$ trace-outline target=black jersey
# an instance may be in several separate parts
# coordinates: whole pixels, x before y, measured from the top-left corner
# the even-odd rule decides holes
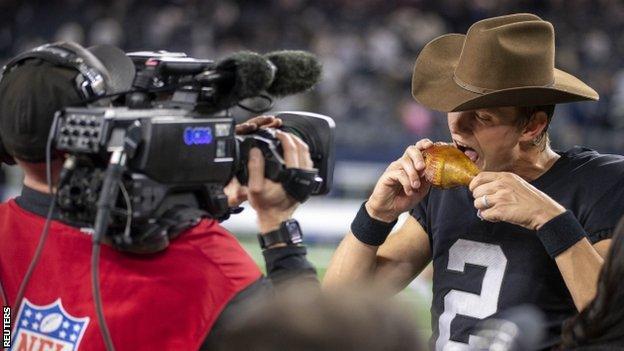
[[[474,328],[478,321],[497,314],[511,307],[524,304],[532,304],[538,307],[545,313],[548,324],[547,338],[543,346],[548,347],[558,343],[563,321],[577,312],[575,305],[555,262],[547,253],[534,231],[504,222],[494,223],[480,220],[477,216],[471,192],[465,186],[448,190],[432,189],[426,198],[411,212],[429,235],[434,269],[432,315],[432,345],[436,350],[462,350],[475,341]],[[563,153],[550,169],[531,184],[551,197],[567,209],[571,210],[584,228],[590,241],[594,243],[609,237],[618,220],[624,213],[624,156],[602,155],[588,149],[577,147]]]

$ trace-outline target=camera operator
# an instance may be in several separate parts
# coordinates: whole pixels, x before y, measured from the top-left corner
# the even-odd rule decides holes
[[[89,266],[91,251],[91,232],[80,223],[72,223],[62,220],[58,212],[53,212],[47,240],[21,300],[17,295],[40,238],[52,197],[46,179],[45,147],[55,111],[68,106],[84,106],[84,101],[76,91],[75,70],[38,59],[29,59],[3,76],[0,82],[0,133],[5,149],[25,174],[21,196],[0,205],[0,278],[3,304],[12,306],[13,331],[12,348],[18,350],[52,349],[103,350],[102,327],[96,317],[89,278]],[[276,243],[264,250],[269,280],[263,277],[258,267],[233,236],[213,219],[202,219],[198,224],[182,233],[162,252],[142,255],[122,253],[104,244],[100,262],[103,309],[113,343],[120,350],[181,350],[204,349],[218,338],[216,330],[227,324],[227,316],[243,306],[240,302],[271,290],[273,281],[282,282],[296,276],[315,280],[315,270],[305,258],[305,248],[300,245]],[[258,149],[252,149],[249,159],[249,180],[246,188],[234,181],[226,188],[230,205],[236,205],[247,199],[257,212],[260,233],[268,233],[279,228],[282,222],[290,218],[298,204],[284,192],[280,184],[264,179],[264,159]],[[286,166],[290,168],[312,168],[312,162],[306,145],[297,137],[277,130],[276,135],[282,144]],[[111,94],[125,91],[129,87],[122,73],[107,65],[118,48],[89,48],[114,76]],[[280,121],[272,117],[260,117],[238,126],[237,133],[251,132],[262,126],[279,127]],[[65,156],[55,150],[51,163],[53,185],[57,184]]]

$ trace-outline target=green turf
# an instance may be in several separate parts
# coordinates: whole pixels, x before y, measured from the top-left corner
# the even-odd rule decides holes
[[[402,302],[406,303],[412,310],[420,329],[419,332],[424,339],[428,338],[431,333],[430,322],[430,314],[429,309],[430,302],[428,298],[419,293],[415,289],[407,288],[398,295],[398,299]],[[326,245],[308,245],[308,259],[315,265],[320,281],[323,277],[336,246]],[[265,272],[264,260],[258,242],[253,238],[247,238],[240,240],[243,246],[253,258],[263,272]]]

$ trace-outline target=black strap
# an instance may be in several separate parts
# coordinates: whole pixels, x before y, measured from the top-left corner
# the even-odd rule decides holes
[[[288,168],[281,171],[278,178],[279,181],[282,185],[287,193],[296,200],[301,203],[305,202],[312,194],[318,192],[322,184],[322,180],[318,175],[318,170],[314,169],[312,170],[308,170],[296,168]]]
[[[282,243],[289,245],[297,245],[302,243],[303,237],[300,226],[297,220],[293,219],[288,219],[280,224],[279,228],[271,232],[258,234],[257,237],[261,248],[264,250],[275,244]]]

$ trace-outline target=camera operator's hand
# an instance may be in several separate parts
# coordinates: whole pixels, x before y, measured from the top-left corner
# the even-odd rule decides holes
[[[240,135],[243,134],[248,134],[252,133],[261,128],[277,128],[281,127],[283,123],[281,119],[276,117],[266,115],[268,116],[258,116],[250,119],[245,122],[235,125],[235,133]]]
[[[267,115],[265,116],[257,116],[235,126],[235,133],[239,135],[249,134],[254,132],[261,128],[278,128],[282,126],[283,121],[279,118]],[[235,176],[224,189],[224,192],[228,198],[228,205],[231,207],[237,207],[245,201],[247,200],[247,188],[241,185]]]
[[[291,197],[287,195],[281,184],[272,181],[264,177],[264,157],[259,149],[254,148],[250,151],[248,167],[249,175],[247,194],[248,199],[252,207],[256,210],[258,218],[259,229],[261,233],[266,233],[278,229],[281,223],[291,217],[299,203]],[[293,135],[278,130],[275,135],[280,141],[282,146],[285,163],[287,168],[313,169],[313,164],[309,152],[308,146],[299,138]]]
[[[366,204],[366,209],[370,216],[377,219],[388,223],[394,221],[402,213],[414,207],[418,202],[424,198],[430,189],[430,184],[423,178],[422,173],[425,168],[425,163],[421,151],[434,145],[429,139],[422,139],[415,144],[408,147],[402,157],[391,163],[378,181],[373,191]]]

